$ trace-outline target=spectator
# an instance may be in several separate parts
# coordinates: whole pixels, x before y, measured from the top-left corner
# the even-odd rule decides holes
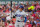
[[[36,23],[35,25],[34,21],[32,27],[36,27]]]
[[[15,25],[16,19],[16,17],[14,15],[12,20]]]
[[[1,16],[0,18],[0,23],[2,23]]]
[[[11,20],[11,16],[10,18],[9,14],[7,14],[6,20],[9,21]]]
[[[7,21],[7,27],[12,27],[13,26],[12,23],[13,22]]]
[[[24,27],[32,27],[32,25],[31,25],[29,20],[28,20],[25,25]]]

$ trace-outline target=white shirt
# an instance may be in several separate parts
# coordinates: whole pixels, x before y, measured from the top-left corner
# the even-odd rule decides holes
[[[6,20],[11,20],[11,18],[12,17],[8,16],[7,15]]]
[[[19,20],[19,21],[23,21],[24,19],[23,17],[21,20],[21,16],[22,18],[24,15],[24,18],[26,13],[23,11],[20,12],[20,10],[17,10],[15,14],[16,16],[16,21]]]

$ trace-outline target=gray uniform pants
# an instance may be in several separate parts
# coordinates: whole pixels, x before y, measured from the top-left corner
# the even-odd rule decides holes
[[[16,22],[15,25],[15,27],[23,27],[23,22]]]

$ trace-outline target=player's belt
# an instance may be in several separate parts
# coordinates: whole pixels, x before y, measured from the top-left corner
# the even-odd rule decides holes
[[[22,21],[16,21],[19,22],[24,22]]]

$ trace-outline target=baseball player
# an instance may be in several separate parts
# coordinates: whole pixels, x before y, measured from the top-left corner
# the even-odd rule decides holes
[[[20,9],[15,12],[16,20],[15,27],[23,27],[24,16],[25,17],[26,16],[24,10],[23,12],[24,7],[22,5],[18,8]]]

